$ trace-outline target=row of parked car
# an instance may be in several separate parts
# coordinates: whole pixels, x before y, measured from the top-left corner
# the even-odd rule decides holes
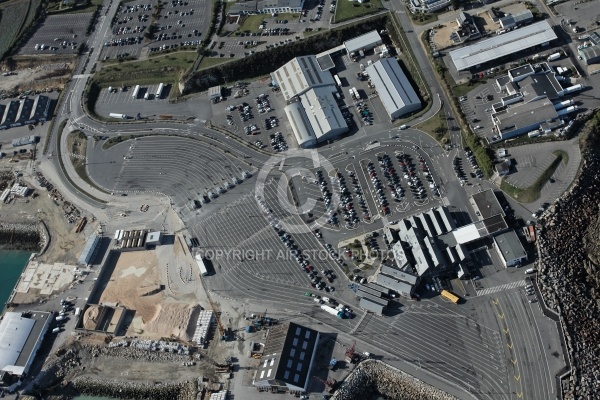
[[[322,170],[316,170],[317,178],[317,182],[315,182],[319,185],[321,192],[323,201],[328,212],[328,216],[327,223],[333,225],[337,225],[338,223],[337,217],[337,213],[335,209],[333,209],[332,202],[332,194],[329,190],[327,186],[327,181],[326,181]]]
[[[343,217],[345,221],[349,228],[354,226],[360,221],[354,208],[352,195],[346,184],[345,179],[341,172],[336,172],[336,175],[332,179],[332,186],[336,186],[339,191],[340,195],[340,206],[344,215]]]
[[[354,188],[355,197],[357,200],[362,213],[363,220],[366,222],[370,222],[371,216],[364,197],[364,193],[363,193],[357,177],[354,171],[347,171],[352,181]]]
[[[270,134],[271,146],[274,151],[279,152],[287,151],[288,150],[288,146],[284,137],[282,133],[281,132],[277,132],[274,134]]]
[[[388,215],[391,213],[388,201],[384,193],[384,189],[383,185],[376,172],[375,165],[371,160],[367,165],[367,170],[369,174],[372,184],[375,190],[375,194],[374,199],[380,210],[384,215]]]
[[[483,178],[483,174],[479,167],[475,158],[472,152],[469,147],[465,147],[465,153],[477,178]]]
[[[401,201],[404,197],[404,189],[400,183],[400,179],[396,171],[393,167],[391,159],[387,154],[378,157],[378,161],[382,172],[387,181],[388,188],[390,191],[392,198],[396,201]]]

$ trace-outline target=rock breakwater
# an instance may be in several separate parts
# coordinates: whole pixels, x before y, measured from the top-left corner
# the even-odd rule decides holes
[[[23,250],[41,253],[45,250],[50,239],[46,226],[42,222],[32,223],[22,223],[0,222],[0,247],[7,250]]]
[[[596,240],[600,231],[599,214],[600,192],[600,120],[583,141],[582,154],[583,161],[579,175],[570,191],[563,195],[538,223],[539,271],[537,282],[545,305],[560,315],[566,344],[566,348],[571,364],[571,373],[569,379],[562,382],[563,399],[587,399],[596,398],[600,392],[600,381],[596,379],[600,374],[600,367],[598,363],[598,345],[600,341],[600,272],[597,253],[599,244]]]
[[[414,377],[388,365],[382,362],[374,360],[367,360],[359,365],[347,378],[336,391],[331,400],[362,400],[368,398],[374,393],[381,393],[385,395],[387,399],[396,400],[420,400],[424,399],[433,400],[459,400],[454,397]]]
[[[80,377],[75,379],[72,383],[77,392],[88,395],[117,397],[123,399],[171,400],[196,400],[196,384],[192,382],[160,383],[154,383],[114,382],[95,379],[87,377]]]

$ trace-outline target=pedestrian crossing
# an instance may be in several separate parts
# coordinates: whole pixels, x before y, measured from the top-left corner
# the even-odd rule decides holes
[[[506,284],[493,287],[487,288],[481,290],[477,290],[477,296],[481,296],[490,294],[515,288],[525,286],[525,280],[521,280],[519,281],[513,282]]]

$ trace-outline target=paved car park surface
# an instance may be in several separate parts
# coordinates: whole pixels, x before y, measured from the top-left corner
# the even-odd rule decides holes
[[[137,97],[132,96],[136,86],[127,86],[125,92],[116,87],[111,91],[107,88],[102,89],[95,107],[95,112],[108,118],[110,113],[115,113],[124,114],[134,119],[139,113],[141,118],[155,117],[162,115],[185,116],[202,120],[208,120],[212,115],[211,103],[206,97],[198,97],[189,101],[175,104],[168,103],[169,94],[172,87],[171,83],[164,85],[161,97],[159,99],[156,95],[160,84],[141,86]],[[144,99],[147,92],[148,94],[148,99]],[[168,109],[164,106],[169,105]]]
[[[594,1],[569,1],[553,6],[557,12],[564,20],[565,24],[563,25],[569,34],[580,35],[587,31],[591,31],[600,27],[600,14],[598,8],[598,4]],[[572,28],[578,27],[578,32],[573,32]]]
[[[86,30],[92,17],[92,13],[85,13],[81,14],[74,14],[52,15],[47,17],[44,22],[36,31],[24,46],[20,49],[19,54],[33,54],[37,55],[50,54],[77,54],[80,43],[85,43],[87,40],[85,36]]]
[[[157,28],[152,39],[147,39],[145,35],[156,13],[156,1],[144,0],[121,4],[112,26],[112,36],[105,38],[102,60],[124,57],[138,58],[142,53],[142,48],[147,47],[149,52],[157,52],[163,50],[199,45],[208,24],[211,6],[209,0],[194,0],[165,2],[156,21]]]

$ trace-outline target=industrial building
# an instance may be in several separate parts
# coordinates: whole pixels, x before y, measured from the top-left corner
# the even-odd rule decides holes
[[[26,313],[12,312],[6,312],[0,321],[0,378],[0,386],[10,386],[16,379],[27,374],[32,363],[46,333],[53,319],[53,314],[48,312],[31,311]]]
[[[78,260],[79,264],[85,265],[89,265],[93,261],[96,256],[100,246],[101,237],[93,233],[88,239],[82,251]]]
[[[0,130],[9,129],[7,128],[22,126],[26,124],[34,124],[40,122],[44,122],[51,118],[56,101],[44,95],[40,95],[33,99],[27,97],[23,99],[10,101],[7,105],[0,105]]]
[[[504,17],[500,18],[498,22],[503,29],[510,29],[521,26],[529,24],[534,21],[533,13],[528,9],[527,9],[514,13],[516,14],[509,14]]]
[[[279,390],[288,391],[293,394],[300,394],[306,391],[310,378],[310,374],[312,370],[320,335],[318,331],[291,322],[271,327],[268,331],[263,353],[252,383],[260,390]]]
[[[487,219],[497,215],[501,215],[504,216],[505,214],[499,202],[497,197],[492,189],[487,189],[474,194],[470,198],[470,202],[477,215],[479,220]]]
[[[474,67],[478,67],[495,60],[538,46],[546,45],[558,38],[549,22],[544,20],[482,41],[449,52],[452,61],[458,71],[463,71],[468,70]]]
[[[498,140],[505,140],[525,134],[533,136],[556,129],[564,124],[560,117],[578,110],[571,99],[565,102],[556,102],[561,98],[567,95],[575,93],[583,89],[583,85],[575,85],[564,88],[561,84],[564,78],[556,74],[546,62],[541,62],[535,65],[527,64],[509,70],[507,74],[495,79],[498,89],[508,94],[492,105],[493,112],[491,117]]]
[[[313,146],[318,143],[330,140],[347,131],[348,127],[333,94],[337,90],[332,74],[326,69],[321,68],[316,56],[305,56],[295,58],[277,70],[272,75],[273,79],[279,86],[288,104],[284,110],[290,122],[291,127],[299,146],[304,148]]]
[[[451,0],[410,0],[408,3],[411,12],[416,13],[430,13],[438,11],[447,8],[452,4]]]
[[[344,45],[348,54],[360,51],[360,50],[367,51],[372,49],[382,44],[382,39],[378,32],[375,30],[344,42]]]
[[[146,238],[145,245],[148,246],[156,246],[161,244],[162,240],[162,232],[158,231],[154,231],[156,232],[149,232]]]
[[[272,73],[272,77],[277,83],[286,102],[297,96],[301,95],[314,88],[331,86],[335,91],[335,82],[332,75],[327,71],[322,70],[318,63],[315,55],[296,57]]]
[[[374,299],[362,296],[359,302],[359,307],[367,311],[372,312],[377,315],[382,316],[384,312],[387,307],[388,301],[383,299]]]
[[[249,1],[239,1],[232,4],[227,14],[233,16],[237,15],[260,14],[294,13],[299,13],[303,10],[304,0],[264,0],[260,1],[253,0]]]
[[[600,34],[597,32],[592,32],[587,39],[582,45],[578,46],[578,53],[582,60],[588,65],[598,63],[600,62]]]
[[[505,267],[519,266],[519,265],[527,260],[527,254],[518,236],[514,230],[511,230],[494,236],[494,246]]]
[[[371,79],[388,114],[392,121],[406,114],[421,109],[421,102],[417,94],[396,59],[392,58],[386,58],[372,64],[365,69]]]

